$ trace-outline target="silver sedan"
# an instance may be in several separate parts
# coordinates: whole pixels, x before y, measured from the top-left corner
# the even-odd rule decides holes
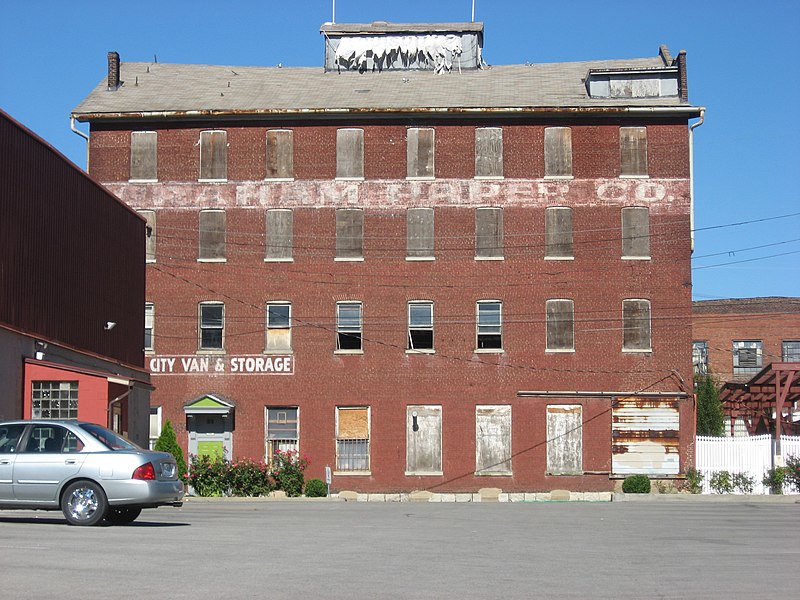
[[[136,519],[143,508],[152,508],[164,505],[181,506],[185,488],[179,477],[175,460],[171,454],[145,450],[106,428],[92,423],[68,420],[28,420],[0,422],[0,509],[22,509],[61,510],[70,525],[95,525],[105,520],[112,524],[127,524]]]

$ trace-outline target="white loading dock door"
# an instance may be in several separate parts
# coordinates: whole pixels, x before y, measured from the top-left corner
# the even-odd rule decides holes
[[[640,474],[653,475],[676,475],[680,472],[679,457],[679,402],[677,398],[659,399],[630,397],[618,399],[612,411],[612,474],[617,475]]]

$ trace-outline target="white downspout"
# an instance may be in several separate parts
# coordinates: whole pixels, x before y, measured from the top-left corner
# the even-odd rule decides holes
[[[695,129],[704,123],[704,117],[705,109],[701,107],[699,121],[691,125],[689,129],[689,146],[690,170],[689,174],[690,180],[690,247],[692,254],[695,246],[694,241],[695,218],[694,220],[694,167],[693,134]]]
[[[86,140],[86,162],[85,169],[88,173],[89,155],[89,135],[76,128],[75,123],[75,118],[71,114],[70,119],[70,128],[72,131]]]

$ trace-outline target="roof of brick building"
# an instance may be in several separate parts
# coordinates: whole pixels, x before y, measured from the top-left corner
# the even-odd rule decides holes
[[[756,298],[748,298],[693,301],[693,315],[712,314],[770,313],[800,313],[800,298],[792,297],[760,297]]]

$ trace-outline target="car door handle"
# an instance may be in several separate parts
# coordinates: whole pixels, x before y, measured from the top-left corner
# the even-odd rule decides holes
[[[10,459],[2,459],[4,460],[0,460],[0,464],[10,464]]]
[[[69,465],[76,464],[76,460],[74,459],[67,459],[66,461],[65,459],[65,464]]]

